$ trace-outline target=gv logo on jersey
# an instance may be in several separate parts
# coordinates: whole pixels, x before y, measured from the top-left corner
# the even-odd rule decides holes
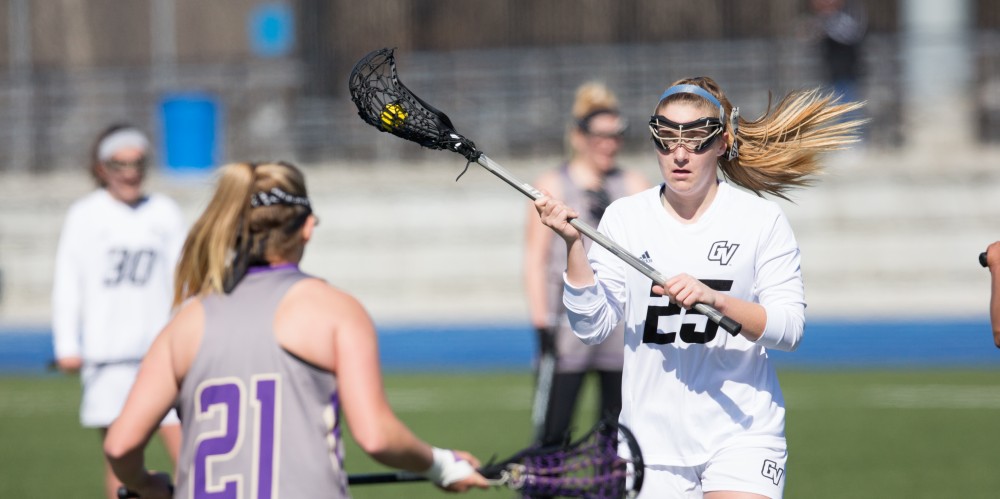
[[[717,261],[723,266],[728,265],[740,245],[737,243],[730,243],[727,241],[718,241],[713,243],[709,251],[708,256],[708,261]]]
[[[762,469],[761,473],[764,477],[772,480],[775,485],[779,484],[785,470],[783,468],[779,467],[777,463],[771,460],[765,460]]]

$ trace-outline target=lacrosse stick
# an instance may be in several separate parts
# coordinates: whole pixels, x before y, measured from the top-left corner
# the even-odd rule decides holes
[[[124,486],[120,486],[117,490],[117,499],[129,499],[140,498],[141,496],[137,493],[128,489]],[[174,490],[172,485],[170,487],[170,493],[172,497]]]
[[[536,443],[541,443],[544,436],[550,402],[552,385],[554,381],[556,358],[556,343],[555,336],[556,332],[554,328],[541,328],[536,331],[539,337],[540,353],[535,392],[533,401],[531,418],[534,429]]]
[[[535,447],[522,450],[503,462],[488,464],[478,471],[494,486],[510,488],[522,496],[556,496],[600,499],[609,498],[634,498],[641,490],[644,470],[641,452],[634,436],[625,426],[602,420],[586,435],[574,443],[556,447]],[[348,475],[348,485],[401,483],[427,480],[422,475],[406,472]]]
[[[477,163],[531,199],[536,200],[542,196],[541,192],[530,185],[519,180],[476,148],[474,143],[457,132],[447,116],[412,93],[398,78],[392,49],[384,48],[369,53],[354,66],[349,79],[349,90],[361,118],[372,126],[430,149],[446,149],[459,153],[469,161]],[[577,219],[570,219],[569,224],[662,287],[667,279],[654,268],[628,252],[616,243],[585,223]],[[706,316],[734,336],[741,330],[742,325],[708,305],[699,303],[694,305],[694,310]]]

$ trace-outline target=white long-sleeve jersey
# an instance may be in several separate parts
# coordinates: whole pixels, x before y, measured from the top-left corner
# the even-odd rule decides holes
[[[151,195],[135,208],[116,200],[105,189],[98,189],[70,206],[61,234],[56,259],[52,301],[54,350],[57,358],[81,356],[86,364],[137,360],[143,357],[156,335],[169,319],[172,297],[173,273],[185,235],[181,213],[175,202],[162,195]]]
[[[731,296],[763,305],[767,315],[766,331],[757,342],[727,333],[702,315],[670,304],[668,298],[651,294],[652,281],[597,244],[588,253],[598,283],[587,288],[575,288],[566,283],[564,299],[574,331],[586,343],[601,342],[623,318],[626,325],[621,422],[635,431],[647,464],[689,466],[704,463],[723,446],[736,443],[784,446],[784,400],[774,371],[768,360],[767,347],[793,351],[801,338],[804,325],[804,297],[798,246],[788,222],[778,205],[722,183],[710,207],[695,224],[682,224],[668,214],[661,204],[659,186],[615,202],[607,209],[598,230],[668,277],[684,272]]]

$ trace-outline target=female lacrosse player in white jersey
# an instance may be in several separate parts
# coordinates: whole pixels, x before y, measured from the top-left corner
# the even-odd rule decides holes
[[[601,343],[621,320],[626,324],[621,422],[635,431],[647,466],[641,498],[682,497],[720,499],[779,498],[783,494],[787,450],[784,433],[784,400],[767,354],[769,349],[794,350],[802,338],[805,305],[797,244],[789,224],[778,205],[757,195],[765,193],[783,197],[788,187],[805,184],[818,169],[817,154],[853,143],[860,123],[840,119],[861,104],[841,104],[815,91],[791,94],[758,120],[743,121],[714,81],[703,77],[678,81],[660,96],[649,123],[663,184],[610,204],[600,224],[599,230],[669,278],[664,289],[596,244],[586,253],[579,232],[566,221],[578,213],[548,196],[535,201],[541,220],[565,239],[568,253],[564,298],[575,334],[587,343]],[[742,324],[742,331],[734,337],[692,309],[695,303],[708,304]],[[743,191],[720,179],[717,169],[731,182],[753,193]]]
[[[169,319],[173,272],[185,232],[179,207],[164,195],[143,193],[143,185],[148,159],[149,141],[141,131],[128,125],[114,125],[99,135],[92,150],[91,171],[100,188],[71,205],[60,237],[55,268],[53,295],[53,329],[56,363],[65,372],[80,371],[83,389],[80,417],[83,426],[104,431],[121,411],[142,359],[159,330]],[[176,415],[171,412],[162,423],[160,433],[171,457],[176,460],[180,442],[180,429]],[[105,485],[108,496],[114,498],[118,483],[109,466],[105,465]]]
[[[374,326],[362,306],[350,295],[300,271],[297,266],[316,225],[301,172],[286,162],[258,164],[231,164],[224,167],[213,198],[188,235],[178,267],[174,303],[180,309],[152,345],[122,413],[109,430],[104,449],[119,479],[144,499],[169,497],[167,477],[144,470],[143,451],[152,430],[176,402],[183,426],[183,439],[174,498],[226,497],[349,498],[343,460],[341,410],[359,446],[382,464],[424,474],[439,486],[455,492],[488,485],[474,469],[479,463],[467,453],[434,448],[416,437],[393,413],[384,395]]]

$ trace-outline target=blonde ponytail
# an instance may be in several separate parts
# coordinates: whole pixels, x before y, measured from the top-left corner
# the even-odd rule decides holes
[[[242,277],[248,265],[265,265],[278,260],[299,262],[305,245],[300,229],[312,212],[308,199],[303,175],[294,165],[284,162],[258,163],[235,163],[224,166],[216,190],[208,206],[191,229],[185,242],[176,274],[174,296],[174,307],[191,297],[203,294],[229,292]],[[254,196],[266,199],[264,203],[251,202]],[[283,197],[275,197],[275,191]]]
[[[759,195],[765,193],[786,199],[788,189],[809,185],[821,171],[820,154],[843,149],[860,140],[860,129],[868,120],[851,118],[864,106],[864,102],[841,102],[834,96],[816,89],[791,92],[772,108],[769,104],[767,111],[755,120],[738,119],[736,130],[729,119],[724,120],[725,129],[728,134],[728,149],[737,148],[739,154],[732,158],[728,153],[722,157],[719,165],[723,175],[732,182]],[[680,80],[670,86],[689,84],[696,85],[709,92],[722,103],[727,118],[733,114],[733,107],[714,80],[707,76]],[[696,102],[701,99],[691,94],[676,94],[657,105],[657,111],[670,102],[681,100]]]
[[[719,163],[723,174],[733,182],[759,195],[763,192],[788,200],[786,193],[789,188],[810,185],[821,169],[819,158],[822,153],[844,149],[860,140],[860,130],[866,120],[848,118],[864,106],[861,102],[840,103],[832,94],[825,94],[818,89],[792,92],[754,121],[740,121],[737,135],[739,156],[731,160],[724,159]]]
[[[243,221],[247,219],[250,209],[249,199],[254,182],[254,166],[244,163],[233,163],[222,167],[221,175],[215,192],[207,207],[190,230],[183,247],[176,274],[173,305],[177,306],[190,297],[209,292],[222,292],[238,236],[246,237],[248,227]]]

